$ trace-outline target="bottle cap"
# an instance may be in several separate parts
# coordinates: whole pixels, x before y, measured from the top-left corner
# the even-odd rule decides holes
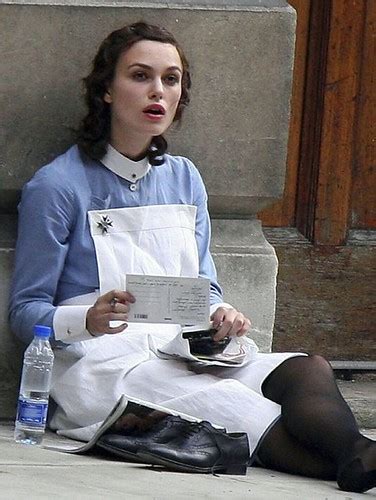
[[[50,337],[51,333],[51,328],[47,326],[39,325],[35,325],[34,328],[34,335],[39,337],[48,338]]]

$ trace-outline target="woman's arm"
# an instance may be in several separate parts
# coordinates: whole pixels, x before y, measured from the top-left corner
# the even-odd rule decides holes
[[[40,324],[53,327],[53,317],[56,309],[54,302],[58,283],[64,264],[69,245],[69,233],[74,220],[74,203],[72,194],[69,190],[58,185],[57,180],[39,172],[24,188],[19,209],[18,236],[16,248],[15,265],[11,289],[9,315],[12,330],[25,342],[29,342],[32,337],[33,325]]]

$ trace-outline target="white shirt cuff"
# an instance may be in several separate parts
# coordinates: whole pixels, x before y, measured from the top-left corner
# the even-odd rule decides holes
[[[55,337],[55,339],[69,344],[76,342],[95,338],[86,329],[86,318],[87,312],[92,305],[63,305],[57,307],[53,319],[53,326]]]
[[[226,308],[233,309],[233,306],[228,303],[223,302],[217,303],[211,305],[210,308],[210,318],[214,312],[220,307],[224,307]]]

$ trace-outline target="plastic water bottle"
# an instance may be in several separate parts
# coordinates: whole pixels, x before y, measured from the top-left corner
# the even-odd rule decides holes
[[[54,355],[49,342],[49,338],[51,333],[51,328],[46,326],[36,325],[34,328],[34,339],[25,351],[19,396],[14,436],[15,441],[23,444],[38,445],[42,443],[46,425],[49,393],[51,384],[52,371]]]

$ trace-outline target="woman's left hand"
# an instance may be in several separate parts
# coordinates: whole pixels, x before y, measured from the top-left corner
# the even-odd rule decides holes
[[[216,333],[213,338],[216,342],[227,336],[243,336],[248,332],[251,326],[251,321],[240,312],[233,308],[220,307],[210,316],[213,324],[213,328],[218,329],[217,333]]]

